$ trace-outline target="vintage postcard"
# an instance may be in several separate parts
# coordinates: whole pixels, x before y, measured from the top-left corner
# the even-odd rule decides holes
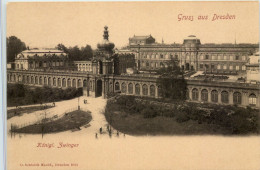
[[[6,170],[169,170],[260,170],[260,127],[259,110],[260,106],[259,47],[259,3],[255,1],[189,2],[171,2],[138,2],[8,2],[6,8],[6,93],[7,99],[6,123],[7,151]]]

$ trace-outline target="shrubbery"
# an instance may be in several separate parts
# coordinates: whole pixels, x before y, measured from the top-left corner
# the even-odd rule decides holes
[[[47,102],[52,102],[56,101],[72,99],[72,98],[77,97],[82,95],[82,88],[77,88],[79,89],[73,88],[62,89],[60,88],[51,88],[46,86],[42,87],[31,88],[22,84],[8,84],[7,89],[7,106],[25,105],[32,104]]]
[[[142,115],[143,118],[154,118],[158,116],[168,117],[180,123],[185,122],[190,120],[199,122],[197,124],[214,124],[222,127],[228,130],[232,134],[239,134],[258,133],[258,111],[250,108],[243,108],[231,106],[206,105],[202,105],[195,103],[189,103],[185,102],[181,103],[172,103],[173,107],[166,107],[164,102],[160,104],[162,105],[154,104],[154,101],[149,100],[139,99],[133,96],[118,96],[110,104],[109,102],[106,109],[106,113],[109,112],[111,117],[114,111],[118,111],[124,114],[124,117],[127,117],[127,114],[137,114]]]

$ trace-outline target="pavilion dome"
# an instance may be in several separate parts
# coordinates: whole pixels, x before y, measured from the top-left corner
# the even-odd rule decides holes
[[[104,28],[104,33],[102,42],[101,42],[97,44],[97,48],[102,51],[108,51],[108,52],[112,51],[115,46],[114,43],[110,42],[109,39],[108,28],[106,25]]]

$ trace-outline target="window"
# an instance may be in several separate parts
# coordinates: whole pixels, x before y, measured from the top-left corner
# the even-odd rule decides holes
[[[67,79],[67,87],[71,87],[71,79],[69,79],[71,78]]]
[[[17,68],[19,69],[19,64],[17,64]]]
[[[152,85],[150,87],[150,96],[154,97],[155,95],[155,87],[156,86]]]
[[[116,91],[121,89],[120,88],[119,82],[116,82],[115,85],[115,89]]]
[[[61,87],[61,81],[59,77],[58,80],[58,86]]]
[[[146,67],[149,67],[149,62],[146,62]]]
[[[66,87],[66,79],[64,77],[62,80],[62,87]]]
[[[236,60],[239,60],[239,56],[237,54],[235,57]]]
[[[163,96],[163,94],[161,86],[158,86],[158,96],[161,97]]]
[[[208,101],[208,91],[205,89],[204,88],[201,92],[201,100],[204,101]]]
[[[209,59],[209,55],[205,55],[205,59],[209,60],[207,59]]]
[[[48,78],[44,77],[44,85],[47,85],[47,79]]]
[[[49,77],[48,80],[48,86],[51,86],[51,77]]]
[[[123,82],[121,85],[122,93],[126,93],[126,83]]]
[[[194,88],[192,91],[192,100],[198,100],[198,89]]]
[[[221,67],[218,63],[217,68],[217,69],[221,69]]]
[[[242,99],[241,94],[240,92],[234,92],[233,95],[233,103],[236,104],[241,104],[241,97]]]
[[[162,59],[165,57],[161,54],[160,57]]]
[[[237,64],[236,69],[237,70],[239,70],[239,66]]]
[[[249,104],[252,105],[256,105],[256,95],[254,94],[250,94],[249,99]]]
[[[23,64],[21,64],[21,69],[23,69]]]
[[[231,64],[229,67],[230,70],[233,70],[233,66]]]
[[[76,80],[74,78],[72,82],[72,87],[76,87]]]
[[[229,99],[228,96],[229,98],[228,93],[227,91],[222,91],[221,94],[221,99],[222,103],[228,103],[229,101]]]
[[[142,87],[143,96],[144,95],[148,95],[148,87],[145,83]]]
[[[78,87],[82,87],[82,80],[80,79],[78,79]]]
[[[128,92],[129,94],[133,94],[133,85],[134,84],[130,83],[128,85]]]
[[[242,67],[243,72],[245,69],[246,71],[246,66],[244,64]]]
[[[39,80],[39,84],[42,85],[43,84],[42,81],[42,77],[40,77]]]
[[[246,60],[246,56],[242,56],[242,60]]]
[[[38,79],[36,75],[35,80],[35,84],[38,84]],[[35,78],[31,77],[31,84],[34,84],[34,79]],[[36,83],[36,81],[37,81],[37,82]]]
[[[232,62],[233,60],[233,56],[231,54],[230,59]]]
[[[211,101],[217,103],[218,101],[218,92],[216,90],[212,90],[211,93]]]
[[[56,86],[56,78],[53,78],[53,86]]]
[[[227,64],[223,65],[223,69],[227,70],[225,69],[227,69],[227,65],[225,65]]]
[[[203,68],[203,64],[200,64],[200,68],[202,69]]]
[[[136,95],[140,95],[140,86],[141,85],[137,84],[135,86],[135,93]]]

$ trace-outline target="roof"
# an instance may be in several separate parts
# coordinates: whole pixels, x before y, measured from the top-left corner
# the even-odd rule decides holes
[[[140,40],[151,38],[149,37],[154,38],[150,35],[140,36],[135,36],[135,35],[131,38],[129,39],[133,39]]]
[[[37,57],[53,56],[53,55],[58,56],[66,56],[68,55],[64,52],[60,50],[54,49],[31,49],[33,50],[28,50],[22,51],[22,52],[18,54],[16,58],[19,59],[17,58],[24,59],[30,57],[39,56]]]
[[[65,53],[63,51],[55,49],[31,49],[33,50],[27,50],[21,52],[23,53]]]

